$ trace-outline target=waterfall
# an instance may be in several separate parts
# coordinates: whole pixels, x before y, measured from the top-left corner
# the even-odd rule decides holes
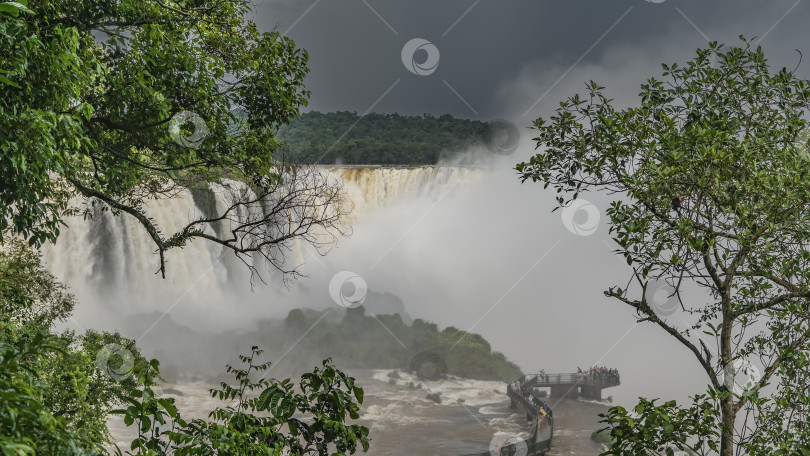
[[[100,319],[101,326],[115,327],[121,317],[140,313],[182,311],[188,324],[211,326],[206,314],[225,314],[216,324],[225,326],[238,320],[240,309],[268,307],[268,301],[280,299],[267,292],[251,293],[248,270],[234,254],[219,245],[203,239],[195,239],[181,249],[167,251],[166,280],[158,274],[159,261],[154,244],[144,228],[133,218],[125,214],[114,215],[97,204],[88,206],[91,217],[70,217],[56,244],[43,247],[43,256],[48,269],[59,279],[68,284],[79,299],[75,321],[95,326]],[[481,171],[467,168],[430,166],[414,168],[324,168],[328,176],[344,182],[344,199],[354,208],[347,221],[354,226],[361,224],[377,210],[407,198],[440,198],[447,191],[474,179]],[[173,198],[149,201],[145,204],[147,215],[153,218],[164,234],[173,233],[200,216],[221,213],[231,204],[234,192],[249,191],[241,182],[227,180],[210,186],[208,192],[182,190]],[[315,252],[295,243],[290,261],[305,263],[310,259],[321,263]],[[204,227],[207,232],[223,235],[231,229],[227,221]],[[240,208],[242,217],[260,217],[261,208],[257,203],[254,207]],[[281,289],[279,273],[268,274],[270,288]]]
[[[417,197],[424,198],[439,197],[450,187],[468,182],[481,174],[481,171],[473,168],[424,166],[416,168],[330,168],[329,172],[344,181],[349,201],[353,203],[355,217],[360,220],[369,211],[381,207],[385,207],[403,197]]]
[[[109,316],[166,309],[165,304],[175,302],[187,294],[222,300],[231,271],[222,262],[221,247],[193,241],[182,249],[167,255],[167,277],[164,281],[158,273],[159,264],[155,246],[145,229],[132,217],[125,214],[114,215],[97,204],[78,202],[89,205],[90,218],[77,216],[66,219],[67,228],[62,231],[56,244],[43,247],[43,258],[49,270],[59,279],[68,284],[81,301],[92,301]],[[162,200],[148,200],[145,213],[160,226],[163,233],[172,233],[203,213],[196,205],[190,191],[182,190],[176,197]],[[81,315],[84,305],[77,307],[77,315]]]

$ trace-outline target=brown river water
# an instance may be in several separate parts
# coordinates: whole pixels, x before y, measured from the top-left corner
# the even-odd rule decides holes
[[[365,390],[360,419],[356,422],[370,428],[371,446],[367,454],[371,456],[448,455],[490,451],[497,443],[516,436],[527,438],[530,431],[524,412],[509,409],[505,383],[454,378],[426,384],[420,389],[409,388],[408,384],[413,381],[415,386],[425,382],[400,371],[394,385],[388,375],[392,370],[358,370],[349,372]],[[598,414],[607,410],[608,404],[595,401],[548,399],[547,404],[553,408],[555,423],[552,451],[548,455],[592,456],[600,453],[600,445],[590,440],[591,433],[600,427]],[[222,403],[210,396],[207,390],[218,385],[201,381],[172,383],[163,386],[164,395],[175,398],[178,407],[185,418],[205,418],[208,412]],[[133,436],[132,430],[125,427],[121,419],[117,418],[110,422],[110,429],[122,449],[126,449]],[[425,397],[430,392],[439,393],[441,400],[440,405]]]

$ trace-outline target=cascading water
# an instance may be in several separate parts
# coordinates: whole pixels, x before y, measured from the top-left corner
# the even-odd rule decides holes
[[[122,318],[136,313],[169,312],[178,306],[180,320],[191,326],[239,326],[239,307],[252,306],[252,311],[269,304],[262,297],[250,292],[248,270],[242,262],[220,245],[200,239],[167,253],[167,278],[162,280],[157,272],[159,266],[154,244],[144,228],[133,218],[125,214],[115,216],[96,205],[90,209],[92,218],[73,217],[66,220],[67,225],[56,245],[43,248],[46,265],[59,279],[69,284],[80,300],[74,323],[86,326],[115,328]],[[397,200],[409,198],[439,198],[446,190],[473,180],[481,171],[458,167],[383,168],[333,168],[323,170],[332,178],[344,181],[345,199],[353,209],[346,221],[353,225],[360,224],[378,208],[383,208]],[[234,195],[244,191],[255,198],[249,188],[237,181],[226,180],[210,186],[214,207],[209,207],[189,190],[182,190],[173,198],[147,201],[147,213],[165,233],[174,233],[191,221],[214,211],[220,214],[233,202]],[[311,248],[295,243],[290,261],[300,265],[310,259],[319,260]],[[238,207],[241,220],[260,218],[261,206]],[[225,235],[232,227],[228,220],[204,227],[211,234]],[[270,272],[270,283],[278,289],[277,276]],[[207,316],[225,314],[225,319],[213,318],[213,323]]]
[[[91,218],[74,217],[66,220],[68,228],[62,232],[56,245],[43,248],[44,259],[50,270],[60,279],[70,285],[82,301],[102,301],[110,317],[118,313],[130,313],[132,309],[155,310],[154,303],[176,300],[187,290],[193,286],[195,294],[216,297],[222,295],[223,286],[228,280],[228,270],[218,260],[221,249],[201,242],[189,244],[180,254],[169,256],[167,280],[161,280],[156,273],[158,266],[154,244],[144,229],[131,217],[122,214],[117,216],[108,211],[102,211],[99,205],[91,205]],[[148,201],[147,214],[156,221],[164,232],[175,232],[192,219],[201,215],[189,191],[185,190],[172,199]],[[82,306],[78,306],[76,315],[81,315]]]
[[[388,205],[400,198],[409,197],[438,198],[452,187],[469,182],[481,175],[481,171],[473,168],[424,166],[417,168],[330,168],[329,172],[345,182],[348,199],[354,206],[356,217],[360,219],[370,210]]]

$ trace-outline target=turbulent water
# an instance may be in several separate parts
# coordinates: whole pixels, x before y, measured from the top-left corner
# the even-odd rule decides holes
[[[116,329],[138,341],[148,356],[160,356],[160,348],[150,344],[152,327],[134,334],[123,325],[127,316],[164,311],[181,324],[198,330],[236,331],[260,317],[283,316],[289,308],[301,305],[300,295],[328,298],[325,284],[340,264],[329,264],[331,254],[323,258],[303,246],[295,245],[295,261],[305,265],[313,276],[288,290],[276,285],[251,292],[245,267],[213,243],[194,241],[181,250],[169,251],[167,280],[155,275],[158,265],[153,246],[145,231],[131,218],[95,210],[93,219],[72,218],[56,245],[43,250],[47,265],[56,276],[69,284],[79,300],[74,319],[68,324],[77,329]],[[452,379],[434,387],[442,396],[441,405],[425,398],[426,391],[407,388],[408,377],[391,384],[386,371],[363,371],[354,373],[367,390],[360,421],[372,428],[372,455],[452,454],[486,451],[494,436],[506,433],[526,433],[525,415],[508,409],[504,383]],[[448,196],[486,177],[486,171],[461,167],[426,167],[418,168],[327,168],[329,175],[344,182],[346,197],[354,208],[349,221],[357,228],[380,223],[386,208],[396,204],[399,212],[411,210],[408,202],[418,202],[427,212]],[[567,400],[552,404],[556,418],[553,454],[580,455],[598,454],[600,447],[589,440],[590,433],[599,427],[597,415],[606,408],[603,404]],[[148,213],[169,234],[203,214],[190,192],[183,192],[174,199],[148,202]],[[183,394],[175,397],[188,416],[204,416],[216,402],[206,394],[210,384],[199,381],[181,381],[170,386]],[[112,425],[115,436],[124,441],[128,433],[117,422]],[[395,265],[388,274],[400,274],[401,265]],[[344,251],[340,261],[356,256]],[[225,201],[218,196],[217,207],[224,208]],[[272,286],[279,277],[269,276]],[[385,249],[378,262],[389,252]],[[198,357],[206,353],[188,353]],[[430,260],[441,261],[440,255]]]
[[[505,384],[501,382],[453,379],[415,389],[408,387],[408,383],[421,384],[420,379],[399,372],[394,385],[388,375],[390,370],[349,371],[366,391],[360,419],[355,422],[370,428],[371,445],[368,456],[451,455],[492,451],[497,443],[516,437],[527,438],[531,430],[524,412],[510,409]],[[588,439],[592,430],[598,428],[597,415],[607,409],[604,404],[567,399],[562,401],[550,400],[549,404],[554,406],[555,425],[551,455],[598,455],[601,447]],[[208,395],[208,390],[217,386],[203,382],[185,382],[164,388],[166,396],[173,397],[186,418],[206,418],[207,412],[222,404]],[[111,430],[122,448],[134,434],[119,421],[111,421]],[[426,398],[427,390],[440,395],[441,404]]]

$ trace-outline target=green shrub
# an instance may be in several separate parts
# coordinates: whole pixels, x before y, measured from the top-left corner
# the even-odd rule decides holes
[[[209,420],[197,419],[190,421],[183,419],[172,398],[157,398],[151,388],[144,388],[130,398],[131,406],[115,412],[122,414],[126,425],[136,425],[140,432],[131,445],[136,455],[153,456],[173,455],[182,456],[200,455],[247,456],[275,454],[294,456],[313,454],[354,454],[360,445],[365,452],[369,449],[368,428],[358,425],[346,425],[347,418],[359,419],[359,405],[363,400],[363,389],[355,385],[355,379],[338,370],[328,359],[322,362],[322,366],[302,376],[297,386],[289,379],[279,381],[265,378],[270,363],[256,363],[262,351],[253,346],[250,355],[240,357],[245,366],[242,370],[227,365],[227,370],[236,380],[235,386],[223,382],[220,389],[210,389],[211,396],[226,403],[208,413]],[[256,381],[250,377],[265,372]]]

